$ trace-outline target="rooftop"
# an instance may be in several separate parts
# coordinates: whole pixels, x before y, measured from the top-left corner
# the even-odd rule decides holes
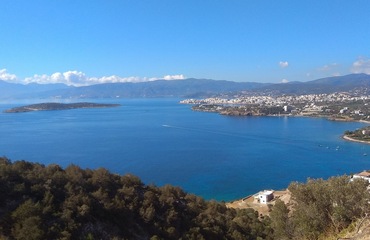
[[[366,171],[362,171],[361,173],[355,174],[356,175],[362,177],[366,177],[370,178],[370,172]]]

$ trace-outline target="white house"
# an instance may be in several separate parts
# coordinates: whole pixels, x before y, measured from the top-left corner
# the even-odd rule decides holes
[[[273,200],[274,197],[273,192],[275,191],[271,190],[265,190],[263,191],[262,191],[254,195],[255,199],[258,200],[259,203],[266,204],[270,201]]]
[[[348,107],[344,107],[344,108],[340,110],[341,115],[342,114],[347,112],[348,111]]]
[[[362,130],[362,134],[365,135],[370,135],[370,130],[365,129],[367,130]]]
[[[356,179],[361,178],[369,182],[370,184],[370,172],[366,171],[363,171],[363,172],[356,174],[353,175],[352,179]]]

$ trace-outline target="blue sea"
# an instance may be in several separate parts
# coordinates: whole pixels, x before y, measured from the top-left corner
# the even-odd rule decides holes
[[[331,176],[354,173],[370,168],[370,145],[344,141],[341,136],[345,130],[353,130],[366,125],[362,123],[352,122],[336,122],[318,118],[280,117],[236,117],[224,116],[213,113],[195,112],[191,110],[191,106],[179,104],[180,99],[123,99],[106,100],[96,99],[89,102],[121,103],[121,107],[93,109],[81,109],[58,111],[45,111],[11,114],[1,113],[5,109],[37,102],[0,102],[0,154],[13,160],[25,160],[47,164],[56,163],[64,167],[73,164],[92,169],[103,167],[114,173],[123,174],[131,173],[141,178],[144,183],[160,186],[170,184],[181,187],[187,192],[196,194],[208,199],[212,199],[229,201],[252,194],[264,189],[282,189],[287,187],[291,181],[305,182],[307,178],[327,178]]]

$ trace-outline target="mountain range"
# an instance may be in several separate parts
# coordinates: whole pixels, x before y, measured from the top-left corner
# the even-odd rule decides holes
[[[216,96],[229,96],[239,94],[271,94],[275,95],[284,94],[294,95],[327,93],[340,92],[348,92],[366,94],[370,94],[370,75],[364,74],[351,74],[349,75],[323,78],[306,82],[292,82],[275,84],[271,83],[243,82],[237,82],[222,80],[199,79],[171,80],[160,80],[148,82],[132,83],[109,83],[78,87],[69,86],[62,84],[38,84],[34,83],[25,85],[5,82],[0,79],[0,99],[52,98],[141,98],[145,97],[149,98],[160,97],[197,98]]]
[[[304,82],[292,82],[276,84],[273,84],[256,89],[255,91],[261,93],[266,93],[278,95],[281,94],[295,95],[312,94],[320,94],[325,93],[327,94],[337,92],[348,92],[360,94],[370,94],[370,75],[365,74],[361,73],[362,74],[352,74],[341,76],[330,77]]]

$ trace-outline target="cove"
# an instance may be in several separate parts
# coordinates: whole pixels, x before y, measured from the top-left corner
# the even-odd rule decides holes
[[[223,200],[227,201],[240,198],[263,189],[285,189],[291,181],[304,181],[308,178],[322,178],[358,172],[370,168],[370,157],[363,154],[370,154],[370,145],[344,141],[341,137],[344,131],[364,127],[365,123],[351,122],[335,122],[319,118],[279,117],[236,117],[224,116],[212,113],[194,112],[189,105],[179,105],[180,99],[116,99],[110,100],[92,99],[91,102],[104,103],[117,103],[122,105],[115,108],[89,109],[78,109],[59,111],[30,112],[18,114],[0,114],[0,154],[9,158],[13,161],[22,159],[45,164],[55,163],[65,167],[71,164],[93,169],[104,167],[115,173],[122,174],[130,173],[138,176],[147,184],[163,185],[168,184],[179,186],[187,191],[209,199]],[[0,111],[25,104],[25,102],[2,102],[0,106]]]

